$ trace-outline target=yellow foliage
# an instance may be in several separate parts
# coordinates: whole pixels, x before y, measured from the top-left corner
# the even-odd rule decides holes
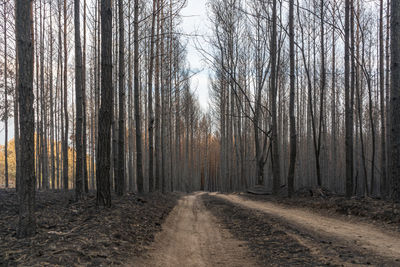
[[[16,165],[15,142],[14,138],[8,142],[8,167],[9,187],[11,188],[15,187]],[[73,183],[74,165],[73,158],[76,162],[76,151],[69,147],[68,152],[68,165],[69,187],[72,188]],[[0,144],[0,188],[5,188],[5,146]],[[61,180],[62,162],[61,152],[62,150],[62,143],[58,141],[58,144],[54,143],[54,147],[55,167],[57,173],[56,160],[57,162],[56,146],[58,145],[59,156],[59,164],[60,178]],[[50,174],[51,168],[51,144],[48,140],[48,153],[49,175],[49,181],[51,176]],[[88,165],[91,159],[91,157],[87,154],[87,159]],[[36,158],[36,134],[35,136],[35,160]]]

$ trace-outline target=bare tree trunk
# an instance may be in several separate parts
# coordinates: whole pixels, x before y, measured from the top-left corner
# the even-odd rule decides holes
[[[75,37],[75,86],[76,96],[76,132],[75,137],[77,158],[76,165],[75,193],[75,199],[79,200],[83,197],[84,184],[83,161],[83,154],[82,133],[84,129],[82,128],[83,124],[82,81],[82,50],[81,46],[80,25],[80,0],[74,0],[74,15]]]
[[[366,164],[365,148],[364,135],[362,128],[363,126],[362,113],[363,115],[362,95],[360,91],[360,88],[362,88],[362,84],[360,84],[359,79],[360,81],[359,74],[359,66],[357,66],[356,71],[356,88],[358,112],[359,132],[360,141],[361,149],[361,156],[363,172],[364,180],[365,193],[368,194],[369,190],[368,189],[368,176]],[[357,32],[357,57],[358,59],[359,50],[358,45],[359,47],[359,43],[358,30]],[[356,185],[357,187],[357,182]]]
[[[18,67],[19,69],[18,62],[18,48],[16,52],[15,67],[16,67],[15,71],[16,75],[15,85],[14,106],[14,146],[16,162],[16,168],[15,181],[16,191],[19,192],[20,186],[20,179],[21,181],[20,174],[21,169],[20,154],[20,145],[19,124],[19,113],[18,100],[19,102],[18,95],[19,97],[18,88],[18,83],[19,85],[18,78]]]
[[[86,0],[84,0],[83,7],[84,10],[83,15],[83,53],[82,58],[83,62],[82,67],[82,97],[83,117],[82,130],[83,128],[82,135],[82,144],[83,148],[82,150],[83,172],[83,177],[84,187],[85,193],[88,193],[89,189],[87,158],[87,118],[86,91],[87,85],[86,80],[87,82],[86,76],[87,78],[86,69]]]
[[[115,88],[113,91],[113,105],[112,114],[113,112],[112,121],[112,136],[111,155],[112,159],[111,164],[111,188],[117,189],[116,185],[118,177],[118,123],[119,125],[118,118],[118,89],[117,91],[118,85],[118,74],[119,76],[118,67],[118,52],[119,42],[118,38],[119,34],[118,30],[116,30],[114,35],[113,31],[112,34],[113,42],[112,40],[113,66],[113,88]],[[118,22],[118,8],[117,1],[112,1],[113,9],[115,10],[114,17],[113,16],[114,22],[113,27],[117,28],[119,23]]]
[[[129,34],[128,41],[128,94],[128,125],[129,133],[128,137],[129,141],[129,153],[128,160],[129,182],[129,189],[132,193],[135,189],[135,185],[134,176],[135,178],[133,161],[134,159],[133,153],[134,145],[133,126],[132,109],[132,100],[133,102],[132,93],[132,63],[131,65],[132,59],[132,53],[131,30],[131,1],[129,1],[129,17],[128,30]]]
[[[19,96],[19,122],[20,129],[24,134],[20,137],[21,147],[21,176],[20,187],[18,191],[19,203],[19,221],[18,225],[17,236],[21,238],[35,235],[36,230],[35,207],[35,181],[34,158],[34,117],[33,102],[34,98],[33,91],[33,33],[32,27],[33,23],[32,12],[32,1],[20,0],[15,0],[16,10],[15,22],[16,28],[16,41],[18,61],[18,85],[17,85]]]
[[[295,99],[295,61],[294,40],[295,36],[294,35],[294,0],[289,0],[289,34],[290,42],[289,46],[290,68],[290,99],[289,108],[290,130],[290,159],[288,177],[288,196],[291,197],[294,192],[294,184],[296,157],[297,142],[296,137],[296,124],[294,111]]]
[[[163,64],[166,58],[165,54],[164,45],[164,37],[165,33],[164,22],[165,17],[164,16],[164,9],[161,9],[161,21],[160,30],[161,34],[160,49],[161,64],[160,69],[160,78],[162,86],[161,87],[161,138],[160,142],[161,156],[161,189],[162,193],[166,193],[167,188],[166,177],[166,99],[165,101],[166,95],[166,83],[165,85],[166,78],[164,72],[166,69],[166,64]]]
[[[134,3],[134,90],[135,100],[134,98],[135,106],[135,112],[136,134],[136,153],[137,181],[138,191],[143,194],[144,190],[143,178],[142,157],[142,139],[141,126],[140,109],[139,74],[139,13],[139,0],[135,0]]]
[[[36,108],[36,121],[35,125],[36,143],[35,164],[35,172],[36,176],[35,187],[37,187],[41,190],[41,172],[39,167],[41,162],[40,158],[40,147],[39,122],[39,108]],[[37,47],[34,47],[34,51],[36,59],[36,82],[35,80],[36,88],[36,101],[36,106],[39,107],[39,99],[40,101],[39,92],[39,65],[40,67],[39,60],[39,53]],[[39,13],[40,12],[35,12],[34,25],[34,35],[33,40],[38,37],[38,24],[37,13]],[[37,2],[35,2],[35,10],[37,10]]]
[[[53,17],[52,10],[52,5],[50,5],[50,23],[49,27],[50,37],[50,56],[49,60],[50,64],[50,82],[49,80],[50,86],[49,90],[50,92],[50,137],[51,163],[51,178],[52,188],[54,191],[55,187],[55,175],[56,177],[55,170],[56,172],[55,165],[55,157],[54,152],[55,138],[54,129],[55,125],[54,121],[55,115],[54,107],[53,76],[53,36],[52,15]]]
[[[64,76],[63,74],[64,82],[64,94],[63,98],[64,110],[64,131],[63,146],[62,144],[63,150],[63,174],[64,190],[67,191],[69,187],[68,182],[68,130],[69,121],[68,116],[68,75],[67,77],[68,69],[68,65],[67,31],[67,0],[64,0]]]
[[[4,97],[5,95],[4,102],[4,116],[5,144],[4,148],[5,166],[4,171],[5,183],[5,187],[8,188],[9,186],[8,163],[8,66],[7,62],[8,64],[7,58],[8,60],[7,49],[7,18],[6,13],[7,5],[7,1],[4,1],[4,56]]]
[[[174,63],[175,61],[175,99],[176,103],[175,118],[175,164],[177,164],[181,162],[181,115],[180,111],[181,107],[181,102],[180,87],[178,84],[178,77],[180,69],[179,61],[178,56],[175,56]],[[182,191],[182,183],[181,168],[176,168],[175,172],[177,183],[178,183],[177,188],[178,190]]]
[[[102,205],[106,207],[111,207],[110,176],[110,164],[111,160],[110,156],[111,148],[111,134],[112,112],[113,98],[112,75],[112,8],[110,0],[101,0],[101,103],[99,115],[99,122],[98,143],[97,166],[96,174],[97,176],[97,205]]]
[[[155,149],[154,153],[155,163],[155,190],[158,191],[161,189],[161,168],[160,145],[160,25],[161,21],[160,16],[161,1],[157,0],[157,30],[156,49],[155,72],[155,137]]]
[[[125,190],[125,129],[126,131],[125,124],[125,47],[124,24],[123,0],[118,0],[119,24],[119,113],[118,152],[118,175],[116,178],[116,182],[115,186],[117,195],[122,196]]]
[[[157,6],[157,0],[153,0],[153,9],[151,29],[150,54],[150,58],[148,74],[148,101],[149,123],[149,130],[148,128],[149,134],[149,190],[150,192],[154,191],[153,159],[154,159],[153,150],[154,150],[153,135],[154,120],[153,113],[153,107],[152,103],[153,99],[152,90],[153,73],[154,55],[155,33],[155,29]]]
[[[351,102],[350,83],[350,46],[349,42],[350,38],[350,12],[351,0],[346,0],[345,3],[345,67],[345,130],[345,140],[346,162],[346,196],[351,197],[353,190],[353,134],[352,115],[353,111],[350,102]]]
[[[368,184],[366,179],[366,194],[371,196],[374,192],[375,176],[375,141],[375,128],[374,121],[372,91],[371,78],[369,73],[367,71],[365,66],[364,68],[364,72],[367,83],[368,92],[369,108],[369,118],[371,130],[371,137],[372,141],[371,148],[372,152],[371,153],[371,174],[370,187],[368,190]],[[364,43],[366,42],[363,42],[363,63],[364,61]],[[371,52],[369,52],[369,57],[371,56]],[[371,62],[371,58],[369,58],[369,62]]]
[[[272,123],[271,127],[272,133],[272,155],[273,183],[273,190],[274,194],[278,195],[280,188],[280,171],[279,148],[278,132],[277,113],[277,94],[276,71],[277,67],[276,60],[276,54],[277,24],[277,1],[273,0],[272,5],[272,32],[270,53],[271,59],[271,82],[270,86],[271,94],[271,103]]]
[[[390,16],[391,0],[387,0],[386,17],[387,17],[386,24],[386,38],[385,42],[386,58],[386,82],[385,80],[386,92],[385,98],[386,106],[386,137],[386,155],[387,163],[386,161],[387,174],[386,189],[384,193],[388,198],[390,194],[389,190],[391,183],[390,173],[391,159],[391,152],[390,139],[391,141],[390,132],[390,125],[391,121],[390,114],[391,114],[390,107],[390,92],[391,94],[390,83],[391,78],[390,71],[391,67],[390,56],[390,27]]]
[[[169,1],[170,6],[169,11],[169,21],[170,19],[169,28],[169,54],[168,52],[169,60],[169,70],[168,81],[169,79],[168,88],[168,102],[169,106],[168,127],[168,133],[169,137],[168,144],[168,154],[170,155],[169,160],[169,177],[170,191],[173,192],[174,190],[174,180],[175,176],[173,174],[173,150],[172,146],[173,142],[172,119],[172,112],[173,107],[172,98],[172,87],[173,75],[172,71],[173,65],[173,28],[173,11],[172,0]]]
[[[57,132],[61,135],[59,139],[61,142],[61,148],[59,144],[57,144],[57,180],[59,184],[59,189],[63,188],[64,186],[62,161],[63,157],[64,132],[64,126],[63,107],[62,109],[63,101],[63,66],[62,53],[63,49],[62,44],[62,22],[61,18],[62,10],[62,0],[58,0],[58,73],[56,73],[60,76],[56,78],[59,84],[59,90],[56,91],[59,93],[59,97],[57,99],[59,100],[58,107],[58,123],[60,127],[60,131]]]
[[[393,186],[392,189],[392,198],[397,201],[400,201],[400,2],[391,0],[391,5],[391,99],[390,103],[391,111],[390,118],[391,116],[391,142],[390,140],[391,148],[391,173],[390,173]]]
[[[384,58],[384,50],[383,19],[383,11],[384,9],[383,0],[380,0],[379,23],[379,77],[380,99],[380,105],[381,127],[381,169],[380,190],[380,194],[382,197],[386,197],[387,178],[386,169],[386,132],[385,109],[385,81]]]
[[[324,109],[324,96],[326,84],[325,58],[325,51],[324,36],[325,32],[324,25],[324,0],[320,1],[321,16],[321,20],[320,24],[321,30],[321,35],[320,39],[321,47],[321,61],[320,66],[321,64],[320,77],[321,75],[320,82],[320,107],[318,138],[316,149],[316,162],[317,178],[318,186],[320,187],[322,186],[321,169],[320,163],[321,141],[322,127],[323,123]]]
[[[337,176],[336,167],[337,169],[337,131],[338,125],[337,127],[336,110],[336,38],[335,32],[336,22],[335,14],[336,7],[336,3],[337,2],[333,1],[333,13],[332,17],[333,21],[332,36],[332,76],[331,95],[332,99],[331,110],[331,131],[332,139],[331,147],[332,151],[331,160],[332,160],[331,165],[331,170],[332,172],[330,177],[334,179],[333,184],[336,184]]]

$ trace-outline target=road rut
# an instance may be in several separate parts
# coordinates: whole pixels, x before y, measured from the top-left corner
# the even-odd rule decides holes
[[[400,233],[384,231],[372,225],[359,222],[349,222],[324,216],[310,211],[294,208],[289,208],[285,206],[268,202],[256,201],[245,199],[237,195],[232,195],[212,194],[215,196],[241,206],[260,211],[286,222],[293,226],[293,228],[300,229],[318,234],[323,234],[330,237],[342,240],[355,247],[370,251],[378,255],[394,259],[400,259]]]
[[[184,196],[179,200],[178,204],[169,215],[163,226],[163,230],[155,236],[155,241],[149,249],[148,254],[142,258],[134,259],[131,264],[134,266],[183,266],[187,267],[196,266],[257,266],[257,263],[247,249],[245,243],[234,239],[230,233],[219,225],[216,219],[210,212],[205,209],[201,199],[201,193],[195,193],[190,195]]]

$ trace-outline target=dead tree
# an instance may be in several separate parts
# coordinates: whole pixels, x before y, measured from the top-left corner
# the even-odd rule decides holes
[[[140,100],[139,68],[139,0],[135,0],[134,3],[134,109],[135,113],[136,133],[136,161],[137,183],[138,191],[142,194],[144,191],[143,177],[142,156],[142,137],[141,128],[140,105]]]
[[[75,137],[77,158],[76,165],[75,192],[75,197],[77,201],[82,198],[84,188],[83,157],[83,144],[82,140],[83,130],[83,108],[82,85],[82,53],[80,31],[80,0],[74,0],[74,15],[75,37],[75,80],[76,102],[76,132]]]
[[[18,83],[17,85],[19,97],[19,126],[22,133],[24,133],[20,138],[21,150],[20,181],[18,193],[19,201],[19,220],[17,232],[17,236],[21,238],[32,236],[36,234],[35,203],[35,181],[34,156],[34,117],[33,102],[34,98],[33,91],[33,53],[34,49],[33,44],[32,21],[33,21],[32,12],[32,1],[20,0],[16,0],[16,14],[15,18],[16,30],[16,39],[18,63]]]
[[[295,98],[295,61],[294,38],[295,40],[294,31],[294,0],[290,0],[289,3],[289,41],[290,73],[290,99],[289,108],[290,130],[290,159],[288,177],[288,196],[291,197],[294,191],[294,179],[296,159],[297,146],[296,129],[296,121],[294,112]]]
[[[124,33],[125,35],[124,23],[123,0],[118,0],[119,26],[119,108],[118,145],[118,174],[116,178],[116,182],[115,186],[117,195],[122,196],[125,190],[125,130],[126,132],[125,123],[125,40]]]
[[[391,121],[391,137],[390,141],[391,147],[391,166],[390,171],[392,186],[392,190],[391,194],[393,199],[400,202],[400,1],[391,1],[391,99],[390,103],[391,111],[390,117]]]
[[[102,205],[106,207],[111,207],[110,176],[110,167],[111,159],[110,155],[111,151],[111,134],[112,112],[113,98],[112,75],[112,9],[111,0],[101,0],[101,104],[99,114],[98,143],[96,180],[97,186],[97,205]]]

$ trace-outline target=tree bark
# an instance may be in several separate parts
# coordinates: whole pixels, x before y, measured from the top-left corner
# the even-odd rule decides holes
[[[143,177],[142,158],[142,138],[141,127],[140,108],[139,75],[139,0],[135,0],[134,5],[134,96],[136,132],[136,158],[137,184],[139,193],[143,193],[144,191]]]
[[[63,150],[63,180],[64,190],[67,191],[69,187],[68,182],[69,175],[68,166],[68,133],[69,129],[68,124],[69,126],[68,111],[68,75],[67,77],[68,69],[68,61],[67,38],[67,0],[64,0],[64,72],[63,76],[64,80],[64,93],[63,97],[64,113],[64,132],[62,148]]]
[[[279,192],[280,188],[280,169],[279,146],[278,134],[277,111],[277,96],[276,71],[277,67],[276,60],[276,56],[277,24],[277,0],[272,0],[272,32],[270,52],[271,60],[271,82],[270,86],[271,94],[271,103],[272,123],[271,127],[272,133],[272,154],[273,186],[273,192],[276,196]]]
[[[5,98],[4,99],[4,119],[5,141],[4,139],[5,144],[4,148],[5,166],[4,171],[5,183],[5,187],[8,188],[9,186],[8,164],[8,69],[7,40],[7,18],[6,13],[7,5],[7,1],[4,1],[4,56],[4,94]]]
[[[380,190],[380,194],[382,197],[386,197],[387,178],[386,169],[386,131],[385,108],[385,81],[384,58],[384,46],[383,23],[383,11],[384,9],[383,0],[380,0],[379,27],[379,78],[380,100],[380,105],[381,127],[381,171]]]
[[[391,195],[393,200],[400,201],[400,2],[391,0],[391,5],[391,99],[390,104],[391,112],[390,116],[391,120],[391,137],[390,141],[391,147],[391,169],[390,176],[391,174],[392,190]]]
[[[154,124],[153,107],[152,103],[153,99],[152,89],[153,75],[154,55],[155,33],[155,29],[157,6],[157,0],[153,0],[153,9],[151,29],[150,52],[150,58],[148,74],[148,101],[149,123],[149,130],[148,128],[149,134],[149,190],[150,192],[154,191],[154,176],[153,172],[154,166],[153,167],[154,157],[153,153],[154,147],[153,130]]]
[[[117,195],[122,196],[125,190],[125,129],[126,131],[125,124],[125,54],[124,19],[123,4],[123,0],[118,0],[119,24],[119,107],[118,146],[118,175],[116,178],[116,182],[115,186]]]
[[[296,132],[296,122],[294,113],[295,97],[295,61],[294,40],[295,36],[294,35],[294,0],[289,0],[289,34],[290,42],[289,46],[290,68],[290,98],[289,109],[290,131],[290,159],[288,177],[288,196],[291,197],[294,192],[294,181],[296,158],[297,147]]]
[[[350,43],[350,12],[351,0],[346,0],[345,3],[345,67],[345,143],[346,165],[346,196],[351,197],[353,190],[353,136],[352,113],[353,111],[350,102],[351,102],[350,85]]]
[[[86,101],[87,103],[86,95],[87,81],[86,76],[87,78],[86,69],[86,0],[84,0],[83,5],[83,44],[82,61],[83,59],[82,68],[82,106],[83,110],[82,135],[82,147],[83,145],[82,151],[83,173],[83,180],[85,193],[88,193],[89,189],[88,171],[87,160],[87,132],[86,134],[87,126],[87,108]]]
[[[32,0],[15,0],[16,10],[15,22],[16,28],[16,40],[18,63],[18,85],[17,85],[19,97],[19,126],[22,133],[25,133],[20,137],[21,147],[21,176],[20,187],[18,192],[19,202],[19,220],[17,232],[17,236],[21,238],[32,236],[36,234],[35,203],[35,185],[34,148],[34,117],[33,102],[34,98],[33,91],[33,53],[34,49],[33,44],[33,35]]]
[[[52,13],[52,5],[50,5],[50,23],[49,27],[50,37],[50,59],[49,57],[50,65],[50,75],[49,73],[50,79],[49,83],[50,99],[50,136],[51,164],[51,182],[52,186],[51,187],[54,191],[55,187],[55,182],[56,184],[55,178],[56,174],[55,173],[56,169],[55,168],[55,156],[54,152],[55,138],[54,130],[55,126],[54,120],[55,116],[54,105],[54,94],[53,89],[54,91],[53,82],[53,50],[54,42],[53,38]]]
[[[111,134],[112,112],[113,98],[112,75],[112,9],[111,0],[101,0],[101,104],[99,113],[98,146],[96,179],[97,185],[97,205],[101,205],[105,207],[111,207],[110,176],[110,165],[111,159],[110,155],[111,151]]]
[[[80,25],[80,0],[74,0],[74,15],[75,37],[75,83],[76,111],[76,131],[75,136],[77,160],[76,163],[75,195],[75,200],[80,200],[83,195],[84,186],[83,159],[83,146],[82,141],[83,133],[83,114],[82,91],[82,50],[81,46]]]
[[[158,191],[161,189],[161,168],[160,145],[160,39],[160,25],[161,21],[160,16],[160,11],[161,5],[160,0],[157,0],[157,29],[156,49],[155,72],[155,132],[154,136],[155,146],[154,156],[155,160],[155,190]]]

